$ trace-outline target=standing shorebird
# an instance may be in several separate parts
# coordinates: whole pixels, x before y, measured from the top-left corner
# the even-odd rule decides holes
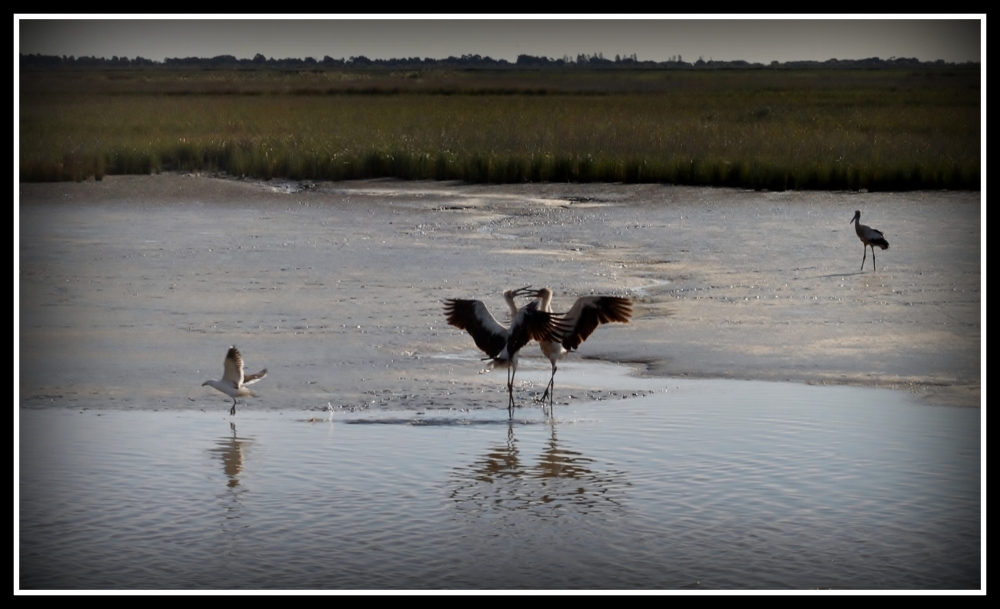
[[[235,346],[231,346],[224,361],[224,373],[221,380],[206,380],[202,386],[208,385],[233,398],[233,404],[229,414],[236,415],[236,397],[257,397],[245,386],[256,382],[265,377],[267,373],[266,368],[255,374],[244,375],[244,366],[242,357],[238,350]]]
[[[860,224],[860,218],[861,214],[860,210],[856,210],[854,216],[850,222],[855,223],[856,232],[864,247],[864,253],[861,268],[862,272],[866,258],[868,246],[871,247],[873,254],[873,270],[877,270],[875,260],[874,246],[878,246],[884,250],[889,248],[889,244],[882,232],[866,225]]]
[[[554,389],[554,378],[557,368],[557,362],[567,353],[578,348],[594,331],[601,324],[612,322],[628,323],[632,314],[632,301],[628,298],[609,296],[586,296],[578,298],[570,310],[564,314],[559,324],[561,334],[553,339],[539,340],[541,351],[551,361],[552,373],[549,382],[541,400],[544,404],[545,398],[549,398],[549,411],[551,415]],[[536,292],[540,310],[551,313],[552,291],[548,288],[542,288]]]
[[[497,364],[506,365],[508,372],[507,388],[509,396],[508,409],[511,419],[515,405],[513,394],[513,382],[517,366],[518,351],[531,340],[555,340],[558,336],[558,316],[539,309],[537,300],[519,309],[514,300],[517,295],[538,295],[527,287],[516,290],[505,290],[503,294],[511,313],[511,320],[509,328],[501,326],[480,300],[451,299],[445,300],[444,309],[448,324],[464,330],[472,336],[478,348]]]

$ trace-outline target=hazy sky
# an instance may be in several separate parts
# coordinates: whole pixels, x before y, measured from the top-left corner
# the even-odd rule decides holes
[[[639,59],[663,61],[679,54],[684,61],[709,60],[745,60],[753,62],[908,57],[926,61],[942,59],[951,62],[980,61],[984,15],[898,19],[803,18],[693,18],[686,16],[642,16],[539,19],[536,15],[518,19],[503,15],[492,18],[359,18],[355,16],[277,17],[269,14],[263,18],[185,19],[170,15],[159,18],[120,18],[103,14],[100,19],[15,15],[19,53],[105,57],[122,56],[162,60],[167,57],[209,57],[226,54],[248,59],[259,53],[272,58],[346,58],[363,55],[372,59],[398,57],[443,58],[471,53],[514,61],[519,53],[556,58],[601,52],[607,58],[636,54]]]

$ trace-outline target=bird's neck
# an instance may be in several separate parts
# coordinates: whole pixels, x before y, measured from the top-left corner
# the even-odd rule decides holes
[[[543,293],[539,295],[540,305],[539,305],[541,310],[547,312],[552,312],[551,306],[552,294],[550,293]]]

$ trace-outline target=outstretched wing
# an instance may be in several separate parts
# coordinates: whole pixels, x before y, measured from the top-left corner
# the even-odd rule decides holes
[[[267,373],[267,369],[264,369],[259,372],[254,374],[244,376],[244,384],[247,385],[254,383],[264,378]]]
[[[605,323],[613,322],[628,323],[632,314],[632,301],[627,298],[608,296],[590,296],[579,298],[567,314],[566,313],[561,324],[562,334],[561,343],[566,350],[574,350],[591,335],[598,326]]]
[[[561,316],[538,309],[539,301],[534,301],[520,309],[511,326],[510,336],[507,342],[508,353],[512,355],[516,353],[531,340],[543,341],[553,341],[558,340],[560,327],[559,323]]]
[[[233,383],[237,388],[244,382],[243,367],[243,361],[241,355],[234,345],[228,351],[224,363],[224,374],[221,380]]]
[[[507,342],[508,330],[499,324],[481,301],[460,299],[447,299],[444,304],[444,312],[449,324],[466,331],[472,336],[478,348],[492,358],[500,354]]]

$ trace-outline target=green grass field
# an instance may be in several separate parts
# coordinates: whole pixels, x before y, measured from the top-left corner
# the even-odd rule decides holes
[[[780,70],[646,71],[553,70],[389,72],[170,71],[162,70],[21,73],[20,80],[20,179],[24,181],[82,180],[105,175],[182,170],[220,172],[249,177],[333,180],[384,177],[492,182],[558,181],[649,182],[770,189],[979,189],[980,180],[980,71],[957,69],[784,71]]]

